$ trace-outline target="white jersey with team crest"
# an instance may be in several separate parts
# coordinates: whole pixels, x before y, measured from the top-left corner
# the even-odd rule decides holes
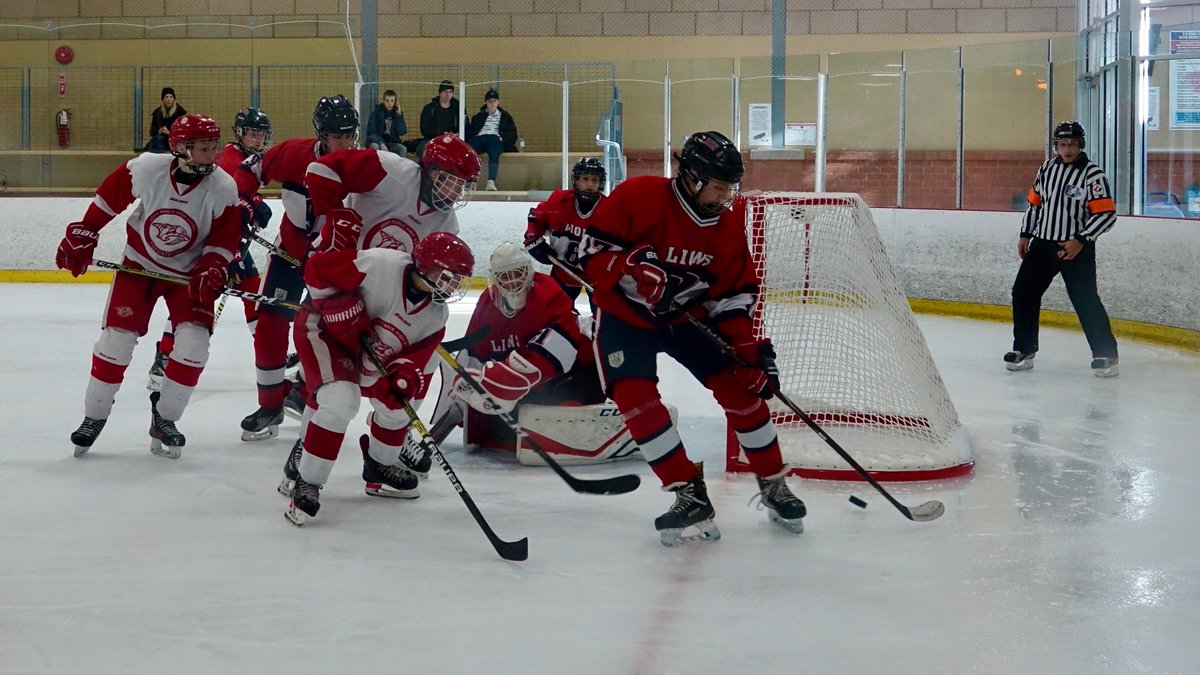
[[[233,178],[223,171],[217,170],[190,185],[177,182],[173,175],[175,157],[170,154],[145,153],[125,163],[131,182],[131,195],[139,201],[127,220],[127,243],[124,253],[125,259],[144,269],[179,276],[188,276],[203,253],[217,251],[231,263],[232,251],[207,245],[214,222],[238,204],[237,188]],[[105,189],[103,184],[96,197],[96,204],[107,211]]]
[[[305,181],[317,216],[324,215],[329,209],[343,207],[354,209],[361,217],[363,225],[359,240],[359,249],[384,248],[412,252],[417,242],[435,232],[459,233],[459,225],[454,211],[444,211],[431,207],[420,200],[421,168],[417,163],[390,152],[378,150],[347,150],[329,154],[310,164]]]

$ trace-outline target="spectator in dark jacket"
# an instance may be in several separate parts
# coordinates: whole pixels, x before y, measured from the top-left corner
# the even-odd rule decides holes
[[[495,181],[498,176],[499,159],[503,152],[515,152],[518,132],[512,116],[500,106],[498,92],[490,88],[485,95],[485,103],[473,117],[467,127],[467,141],[480,155],[488,153],[488,178],[485,189],[493,191],[497,190]]]
[[[368,121],[365,140],[365,147],[369,149],[385,149],[402,156],[406,154],[406,149],[402,142],[402,138],[407,132],[407,127],[403,113],[398,107],[396,91],[388,89],[384,92],[382,102],[376,106]]]
[[[169,144],[169,130],[172,123],[177,119],[187,114],[186,110],[176,102],[176,97],[174,89],[170,87],[164,87],[160,93],[161,106],[156,108],[152,114],[150,125],[150,139],[143,149],[151,152],[166,153],[170,151]]]
[[[455,86],[448,80],[443,80],[439,86],[438,95],[422,108],[420,119],[420,130],[422,139],[415,148],[415,154],[420,158],[425,143],[445,133],[451,133],[457,137],[459,130],[460,106],[458,99],[453,96]]]

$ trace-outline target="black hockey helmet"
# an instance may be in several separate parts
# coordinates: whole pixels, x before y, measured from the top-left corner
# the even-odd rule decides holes
[[[604,192],[607,175],[606,170],[600,159],[593,157],[583,157],[575,164],[572,170],[572,185],[577,201],[583,206],[589,206],[595,203]],[[594,175],[598,177],[600,184],[599,192],[582,192],[576,184],[581,175]]]
[[[1073,120],[1060,122],[1054,129],[1052,135],[1052,142],[1069,139],[1077,139],[1081,150],[1085,148],[1086,143],[1084,127],[1078,122]]]
[[[323,140],[326,135],[335,134],[353,134],[356,139],[359,126],[359,115],[351,102],[344,95],[338,94],[331,97],[323,97],[318,101],[313,114],[313,125],[319,138]]]
[[[272,126],[268,115],[259,109],[250,107],[246,107],[238,111],[235,115],[233,123],[234,136],[242,150],[251,153],[262,153],[270,143]],[[264,132],[264,137],[262,147],[255,149],[247,147],[243,141],[245,130],[259,130]]]
[[[729,207],[739,190],[744,171],[741,154],[728,138],[716,131],[693,133],[685,143],[681,152],[674,157],[679,162],[679,173],[676,180],[681,193],[686,196],[696,214],[704,218],[713,218]],[[729,184],[730,189],[726,198],[719,202],[702,204],[698,199],[707,184],[713,180]],[[693,185],[688,185],[684,178],[688,178]]]

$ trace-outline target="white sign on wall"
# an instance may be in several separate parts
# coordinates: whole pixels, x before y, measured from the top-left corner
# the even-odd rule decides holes
[[[1170,60],[1169,123],[1170,129],[1200,129],[1200,31],[1170,31],[1170,54],[1197,53],[1197,60]]]
[[[751,147],[772,146],[771,129],[772,104],[768,103],[749,103],[748,125]]]
[[[1147,115],[1145,129],[1151,131],[1156,131],[1160,130],[1160,88],[1156,86],[1148,87]]]
[[[785,125],[785,145],[790,146],[816,146],[817,132],[816,123],[788,122]]]

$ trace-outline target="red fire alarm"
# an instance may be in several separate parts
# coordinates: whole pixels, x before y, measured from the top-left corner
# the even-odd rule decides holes
[[[72,62],[74,57],[74,53],[71,47],[64,45],[57,47],[55,54],[55,58],[59,64],[66,65]]]

